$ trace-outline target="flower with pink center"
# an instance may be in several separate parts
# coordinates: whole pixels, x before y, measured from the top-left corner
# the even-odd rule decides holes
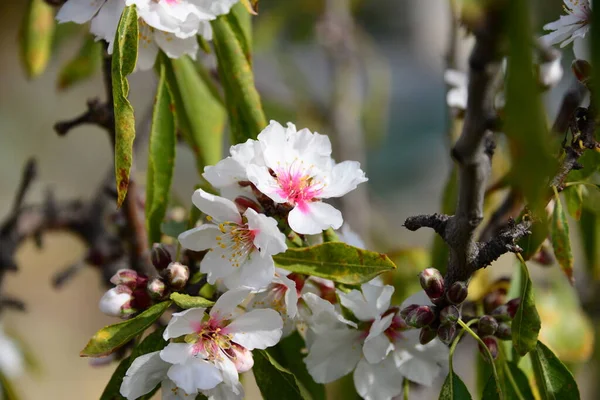
[[[213,195],[199,189],[192,196],[193,203],[204,213],[208,215],[209,222],[187,231],[179,235],[179,241],[183,247],[195,251],[209,250],[202,260],[200,267],[201,272],[207,274],[208,283],[214,284],[216,280],[222,278],[225,286],[229,289],[243,287],[259,290],[265,287],[273,280],[275,269],[272,255],[277,254],[286,250],[285,237],[277,228],[277,222],[272,218],[258,213],[250,207],[241,215],[237,207],[232,201],[225,198]]]
[[[540,38],[548,45],[561,43],[561,48],[573,42],[575,57],[579,59],[589,60],[589,49],[590,45],[589,40],[586,36],[590,29],[590,25],[592,12],[592,3],[587,0],[563,0],[564,4],[563,8],[567,15],[561,15],[558,20],[552,22],[544,25],[544,30],[554,31]]]
[[[291,123],[285,128],[274,120],[257,136],[260,150],[255,158],[246,167],[247,178],[261,192],[277,203],[286,204],[291,207],[288,222],[293,231],[303,234],[316,234],[330,227],[337,229],[341,227],[343,220],[340,212],[332,206],[321,201],[322,199],[340,197],[353,190],[361,183],[368,181],[358,162],[348,161],[337,164],[331,157],[331,144],[327,136],[310,132],[307,128],[297,131],[295,126]]]

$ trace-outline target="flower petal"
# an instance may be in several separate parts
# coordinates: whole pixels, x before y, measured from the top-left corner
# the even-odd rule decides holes
[[[361,287],[362,292],[357,290],[353,290],[347,294],[338,290],[338,295],[343,306],[351,310],[358,319],[362,321],[367,321],[376,319],[389,308],[390,301],[394,290],[392,286],[388,285],[384,286],[380,286],[368,283],[364,283]]]
[[[57,14],[56,17],[59,23],[70,22],[81,24],[88,22],[100,9],[104,4],[106,0],[68,0],[60,9]]]
[[[203,225],[181,233],[178,237],[179,241],[184,248],[194,251],[201,251],[213,248],[217,245],[217,241],[216,237],[220,234],[218,227],[213,224],[203,224]]]
[[[141,20],[140,19],[139,28],[138,59],[137,60],[136,68],[142,71],[150,70],[154,65],[159,50],[157,45],[153,38],[153,34],[150,27]],[[112,52],[111,48],[109,48],[109,52]]]
[[[296,232],[302,234],[317,234],[331,227],[334,229],[340,228],[343,223],[342,213],[331,205],[318,201],[304,204],[303,206],[297,206],[288,214],[288,222],[291,228]]]
[[[154,38],[159,48],[165,52],[169,58],[179,58],[185,55],[189,56],[195,60],[199,48],[197,40],[195,36],[184,38],[180,38],[171,33],[160,31],[154,31]]]
[[[163,338],[166,340],[179,337],[191,333],[198,331],[199,326],[206,314],[205,312],[205,308],[191,308],[180,312],[174,313],[163,334]]]
[[[331,177],[329,185],[324,188],[320,197],[323,198],[340,197],[355,189],[361,183],[368,181],[363,170],[360,167],[360,163],[356,161],[344,161],[334,166],[331,172]]]
[[[110,43],[114,41],[120,17],[125,7],[125,3],[121,0],[107,0],[92,20],[90,28],[90,32],[98,38],[100,38]]]
[[[217,247],[208,252],[201,261],[200,267],[200,271],[207,274],[207,281],[211,284],[215,284],[216,280],[223,278],[237,271],[237,269],[230,260],[232,253],[231,249],[224,249]]]
[[[353,370],[361,357],[361,351],[360,338],[361,332],[353,329],[341,329],[329,332],[325,335],[318,336],[310,348],[309,354],[304,360],[310,374],[317,383],[328,383],[336,380],[347,374]]]
[[[383,318],[377,318],[370,327],[369,333],[363,345],[363,353],[367,361],[372,364],[381,362],[394,348],[394,346],[383,332],[391,325],[394,314],[390,314]]]
[[[277,203],[285,203],[288,199],[279,194],[280,188],[278,183],[271,175],[267,167],[253,164],[249,164],[246,169],[248,180],[252,182],[260,192],[266,195]]]
[[[232,289],[243,287],[258,290],[263,289],[271,283],[274,277],[275,268],[273,260],[271,256],[262,257],[257,251],[253,251],[241,266],[231,274],[224,278],[224,283],[227,288]]]
[[[161,400],[192,400],[196,398],[196,394],[191,395],[186,393],[183,389],[177,387],[173,381],[167,378],[162,381],[161,388]]]
[[[194,359],[193,352],[193,345],[186,343],[180,343],[170,342],[165,348],[160,351],[160,356],[162,360],[171,364],[184,364],[188,362],[192,359]]]
[[[375,364],[370,364],[364,359],[359,362],[353,376],[355,387],[359,395],[366,400],[389,400],[398,396],[402,393],[403,377],[396,368],[391,357],[387,357],[383,362]]]
[[[223,379],[221,371],[211,363],[201,359],[195,358],[184,364],[178,364],[171,366],[168,371],[167,376],[179,387],[187,393],[195,393],[199,390],[204,390],[211,389],[217,386]]]
[[[238,314],[236,311],[237,307],[248,297],[251,292],[251,289],[241,288],[239,289],[229,290],[220,297],[218,299],[210,311],[210,318],[220,321],[233,319]]]
[[[254,244],[259,250],[262,256],[268,255],[269,256],[284,252],[287,248],[285,235],[279,231],[276,220],[263,214],[259,214],[255,210],[248,208],[244,214],[247,219],[249,229],[253,231],[254,235]]]
[[[159,351],[138,356],[132,363],[127,371],[120,388],[120,393],[129,400],[133,400],[153,390],[162,380],[166,378],[167,371],[171,365],[160,358]]]
[[[212,217],[217,222],[229,222],[242,223],[242,219],[236,205],[232,201],[222,197],[213,195],[201,189],[197,189],[192,196],[192,201],[197,208],[204,213]]]
[[[273,346],[279,342],[282,334],[283,322],[281,317],[275,310],[269,309],[256,309],[242,315],[233,320],[224,330],[228,334],[232,334],[232,341],[250,350],[259,349],[263,349]]]

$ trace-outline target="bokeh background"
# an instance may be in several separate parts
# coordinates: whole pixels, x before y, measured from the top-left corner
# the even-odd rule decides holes
[[[362,192],[352,196],[345,217],[373,249],[395,253],[404,272],[398,279],[411,279],[427,260],[424,251],[411,251],[417,247],[429,248],[432,240],[431,231],[410,233],[401,227],[406,216],[439,211],[441,194],[452,164],[449,154],[448,123],[443,72],[446,67],[452,20],[448,0],[376,0],[351,2],[353,38],[350,44],[351,62],[327,40],[341,33],[329,31],[324,19],[326,0],[260,0],[260,15],[255,18],[255,74],[268,117],[332,135],[336,157],[362,160],[370,180]],[[100,74],[66,91],[57,90],[56,77],[62,66],[77,52],[83,35],[75,30],[61,40],[45,74],[33,81],[27,80],[19,62],[18,33],[26,2],[14,0],[0,2],[0,215],[8,212],[18,184],[21,168],[30,156],[38,160],[40,175],[27,201],[39,202],[50,187],[59,199],[92,197],[112,162],[108,137],[97,127],[80,127],[65,137],[58,137],[51,128],[56,121],[74,117],[84,111],[86,99],[104,94]],[[19,338],[34,360],[34,366],[14,383],[22,399],[98,399],[116,364],[96,368],[77,355],[92,334],[102,326],[116,322],[98,311],[97,304],[103,292],[98,271],[87,267],[58,291],[50,286],[53,275],[82,258],[85,248],[77,239],[67,234],[59,233],[43,236],[43,250],[28,241],[18,252],[19,271],[6,277],[3,292],[26,301],[27,312],[4,312],[1,319],[5,330]],[[178,149],[175,180],[175,192],[185,203],[196,180],[191,152],[183,148]],[[153,100],[155,78],[151,73],[136,73],[131,79],[131,98],[139,120]],[[561,0],[540,0],[536,2],[536,27],[559,17]],[[475,352],[466,348],[456,359],[456,369],[472,387],[475,379],[472,369]],[[588,382],[596,369],[574,365],[584,398],[597,398]],[[564,82],[545,95],[549,116],[553,115],[570,78],[567,73]],[[456,66],[463,70],[471,42],[460,30],[455,55]],[[549,269],[532,267],[543,292],[545,282],[562,278],[556,266]],[[494,266],[486,279],[509,274],[513,259],[507,257]],[[137,155],[137,174],[144,176],[144,151]],[[421,398],[438,398],[436,388],[420,392]],[[569,71],[571,52],[565,49],[564,66]],[[582,268],[581,257],[576,257],[576,278]],[[584,340],[591,348],[593,336]]]

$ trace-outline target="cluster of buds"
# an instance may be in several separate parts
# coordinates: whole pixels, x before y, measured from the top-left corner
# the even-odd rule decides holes
[[[494,359],[498,356],[498,340],[511,340],[512,336],[511,325],[511,321],[514,317],[520,303],[520,298],[515,298],[506,303],[499,306],[492,310],[490,314],[479,317],[476,327],[476,331],[483,341]],[[480,351],[485,354],[485,350],[480,346]]]
[[[152,280],[152,288],[148,285],[148,290],[154,298],[161,299],[167,296],[170,290],[178,291],[184,288],[190,277],[190,272],[188,267],[178,262],[173,262],[171,254],[165,245],[156,243],[153,246],[151,258],[154,266],[160,274],[161,278],[156,278]]]
[[[109,281],[116,286],[107,291],[100,300],[99,306],[101,311],[108,315],[126,319],[147,308],[151,305],[152,301],[146,289],[148,281],[148,277],[138,274],[136,271],[128,269],[120,269]]]

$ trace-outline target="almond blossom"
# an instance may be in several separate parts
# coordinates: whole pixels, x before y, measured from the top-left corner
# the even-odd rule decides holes
[[[575,56],[580,59],[589,59],[589,44],[585,38],[590,28],[592,5],[588,0],[563,0],[564,4],[563,8],[567,14],[560,16],[558,20],[552,22],[545,25],[543,29],[553,31],[541,38],[547,45],[551,45],[561,43],[561,47],[564,47],[573,41]]]
[[[288,217],[290,228],[300,234],[316,234],[330,227],[337,229],[341,227],[343,220],[340,211],[320,200],[329,198],[340,197],[355,189],[357,185],[368,180],[357,161],[346,161],[336,164],[331,157],[331,143],[327,136],[310,132],[307,128],[297,131],[295,126],[289,122],[286,129],[276,121],[272,121],[258,136],[260,151],[259,160],[250,162],[247,167],[248,180],[252,182],[259,191],[266,195],[276,203],[285,204],[291,207]]]
[[[272,255],[280,253],[286,250],[285,237],[278,229],[276,220],[258,213],[250,207],[241,215],[237,207],[232,201],[225,198],[213,195],[199,189],[192,195],[192,200],[195,206],[209,216],[209,222],[187,231],[179,235],[179,241],[183,247],[195,251],[209,250],[201,262],[200,271],[207,274],[208,283],[214,284],[217,279],[223,278],[224,285],[228,288],[246,287],[258,290],[264,288],[273,280],[275,269]]]

